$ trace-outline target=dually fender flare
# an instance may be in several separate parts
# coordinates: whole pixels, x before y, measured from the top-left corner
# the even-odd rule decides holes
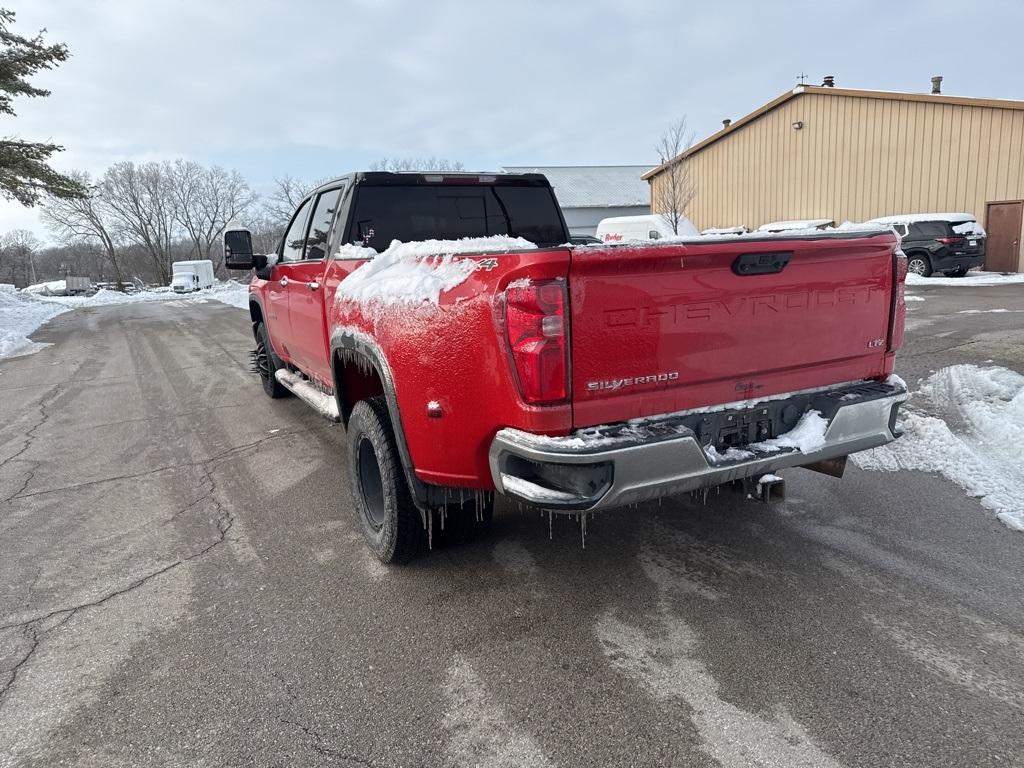
[[[416,477],[404,431],[397,399],[393,373],[382,350],[373,338],[357,328],[341,327],[331,333],[330,341],[331,369],[339,410],[346,428],[348,420],[344,410],[342,400],[344,392],[342,382],[338,381],[335,361],[340,356],[343,361],[354,361],[375,370],[382,383],[385,397],[393,428],[395,440],[406,477],[413,498],[426,524],[426,515],[430,509],[428,487]]]

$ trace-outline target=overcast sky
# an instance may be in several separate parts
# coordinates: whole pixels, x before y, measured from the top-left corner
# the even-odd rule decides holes
[[[945,75],[944,93],[1024,99],[1024,71],[1020,38],[1024,23],[1024,2],[767,2],[644,2],[640,0],[577,2],[394,0],[275,2],[219,0],[0,0],[17,13],[15,31],[28,35],[45,26],[49,40],[66,42],[73,56],[58,69],[33,81],[54,91],[50,99],[16,100],[17,118],[0,118],[0,134],[64,144],[55,166],[99,173],[113,161],[187,158],[240,170],[259,191],[281,174],[312,178],[358,169],[383,156],[436,155],[461,161],[470,169],[493,169],[502,165],[643,164],[654,161],[653,145],[666,124],[685,114],[699,139],[792,87],[803,71],[811,84],[832,73],[840,86],[926,92],[931,74]],[[34,212],[0,201],[0,232],[24,226],[44,235]]]

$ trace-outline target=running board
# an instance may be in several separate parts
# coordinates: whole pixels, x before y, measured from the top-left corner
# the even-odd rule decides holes
[[[307,380],[294,373],[285,369],[280,369],[275,372],[276,380],[323,416],[333,422],[341,422],[336,398],[332,395],[326,394],[315,387]]]

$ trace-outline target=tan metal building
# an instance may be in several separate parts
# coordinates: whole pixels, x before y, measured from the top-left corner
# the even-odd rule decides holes
[[[744,225],[751,228],[775,220],[820,219],[859,221],[891,214],[958,211],[972,212],[989,230],[987,268],[1024,271],[1024,101],[1017,101],[801,85],[728,125],[670,161],[686,163],[694,194],[686,213],[699,229]],[[658,187],[666,181],[667,162],[643,175],[652,187],[652,210],[657,213]]]

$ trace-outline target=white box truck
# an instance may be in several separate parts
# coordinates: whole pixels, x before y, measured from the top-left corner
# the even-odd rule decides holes
[[[211,260],[192,260],[172,263],[172,274],[171,289],[176,293],[187,293],[212,287],[214,283],[214,277],[213,264]]]
[[[699,232],[687,218],[681,216],[678,226],[678,235],[672,228],[664,216],[657,214],[603,218],[597,225],[596,236],[605,243],[613,243],[631,241],[644,241],[678,237],[689,237],[698,236]]]

